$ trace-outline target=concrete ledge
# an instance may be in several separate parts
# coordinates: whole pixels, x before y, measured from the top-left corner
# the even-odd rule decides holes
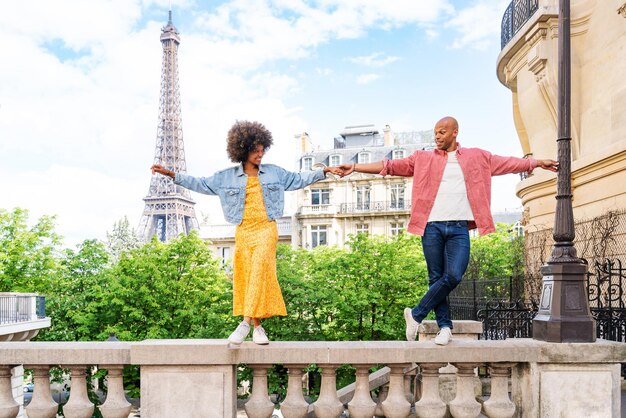
[[[28,366],[43,365],[74,364],[78,365],[83,364],[87,365],[104,364],[120,365],[130,364],[130,351],[131,343],[127,342],[0,342],[0,364],[13,365],[23,364]]]
[[[598,340],[593,343],[551,343],[529,339],[509,339],[500,341],[474,340],[452,340],[448,346],[438,346],[430,341],[406,342],[402,341],[332,342],[272,342],[266,346],[260,346],[248,341],[237,347],[231,345],[225,340],[148,340],[140,342],[0,342],[0,362],[5,365],[102,364],[173,365],[290,364],[362,364],[366,365],[431,362],[435,363],[478,362],[595,363],[617,363],[626,362],[626,344],[612,341]]]
[[[438,346],[430,341],[418,341],[414,342],[398,341],[338,342],[272,342],[266,346],[260,346],[247,341],[240,346],[231,346],[224,340],[149,340],[131,344],[131,364],[152,365],[174,364],[178,365],[209,364],[217,365],[242,363],[247,364],[362,364],[366,365],[381,364],[423,362],[451,363],[460,362],[504,362],[575,363],[622,362],[626,361],[626,344],[611,341],[599,340],[594,343],[550,343],[528,339],[511,339],[500,341],[472,340],[454,340],[447,346]]]

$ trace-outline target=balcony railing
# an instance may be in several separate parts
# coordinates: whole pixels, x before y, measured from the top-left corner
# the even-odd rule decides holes
[[[45,318],[45,297],[37,295],[8,293],[0,293],[0,324],[11,324],[32,321]]]
[[[501,49],[503,49],[519,30],[530,18],[538,9],[538,0],[512,0],[504,13],[501,25]]]
[[[411,203],[407,201],[401,202],[378,201],[376,202],[352,203],[344,203],[340,205],[339,213],[343,214],[348,213],[375,212],[409,211],[411,207]]]
[[[318,204],[314,205],[305,205],[301,206],[299,210],[299,214],[305,215],[312,214],[332,214],[336,213],[336,208],[334,205],[326,204]]]
[[[237,413],[237,368],[244,363],[253,369],[252,391],[245,406],[246,414],[252,418],[269,417],[276,406],[268,394],[268,370],[276,363],[288,369],[287,397],[279,404],[283,417],[303,417],[312,412],[319,418],[340,416],[346,408],[352,417],[386,416],[392,418],[408,417],[413,411],[419,417],[441,417],[448,412],[454,417],[500,417],[579,416],[580,411],[593,411],[593,416],[620,417],[619,362],[626,358],[626,344],[599,340],[595,343],[563,344],[523,339],[510,339],[502,341],[480,341],[463,334],[463,326],[455,323],[455,339],[446,347],[435,346],[430,340],[432,332],[420,334],[420,341],[322,342],[273,342],[264,347],[247,342],[235,348],[223,340],[148,340],[140,342],[62,342],[0,343],[0,417],[16,417],[21,407],[11,388],[11,368],[21,364],[34,371],[34,393],[25,411],[31,416],[55,418],[58,406],[51,397],[49,374],[51,364],[71,369],[71,390],[69,400],[62,408],[66,417],[91,417],[95,408],[87,396],[86,368],[95,366],[108,371],[108,394],[99,408],[105,418],[127,418],[131,408],[124,395],[121,372],[123,366],[133,364],[141,367],[141,416],[152,418],[191,417],[235,417]],[[320,396],[311,405],[304,399],[302,385],[303,370],[311,363],[322,369]],[[355,384],[346,390],[336,391],[336,369],[345,363],[356,369]],[[489,368],[491,379],[477,398],[475,390],[482,390],[475,372],[477,367]],[[369,370],[374,366],[387,366],[370,375]],[[381,390],[373,398],[371,390],[379,385]],[[585,384],[585,396],[580,396],[580,384]]]

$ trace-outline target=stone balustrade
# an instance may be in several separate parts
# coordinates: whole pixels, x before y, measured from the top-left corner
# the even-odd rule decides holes
[[[496,341],[454,339],[448,346],[440,347],[425,338],[421,341],[321,342],[273,342],[264,347],[247,342],[236,348],[222,340],[149,340],[131,343],[121,342],[0,342],[0,418],[17,416],[20,409],[10,385],[11,367],[18,365],[34,370],[34,395],[25,412],[32,418],[54,418],[57,407],[50,394],[49,371],[52,364],[71,369],[71,393],[64,410],[65,417],[91,417],[94,407],[87,398],[85,369],[94,365],[109,371],[107,397],[100,409],[104,417],[128,417],[130,407],[123,394],[121,370],[124,365],[139,365],[141,369],[141,416],[150,418],[235,417],[237,396],[236,370],[243,363],[253,369],[252,392],[245,406],[246,414],[251,418],[270,417],[275,407],[268,394],[267,371],[273,364],[282,364],[289,372],[287,395],[280,408],[284,417],[307,417],[312,412],[318,417],[338,417],[346,408],[352,417],[386,416],[391,418],[412,416],[425,417],[477,417],[481,413],[488,417],[620,417],[620,362],[626,361],[626,344],[599,340],[595,343],[563,344],[523,339]],[[322,369],[321,394],[314,403],[308,404],[303,395],[301,380],[305,366],[315,364]],[[346,363],[356,368],[356,382],[349,397],[337,393],[335,370]],[[475,369],[480,366],[490,368],[491,384],[488,396],[477,397]],[[451,365],[455,382],[454,398],[448,399],[441,394],[441,380],[444,373],[449,376]],[[376,400],[371,397],[372,386],[377,379],[387,384]],[[373,377],[367,371],[376,365],[389,367]]]

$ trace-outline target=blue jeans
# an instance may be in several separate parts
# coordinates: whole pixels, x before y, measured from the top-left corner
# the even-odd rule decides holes
[[[453,328],[449,312],[449,307],[447,298],[450,293],[460,282],[468,266],[470,251],[470,244],[467,221],[443,221],[439,222],[428,222],[422,240],[423,251],[427,265],[429,282],[429,289],[416,307],[412,309],[413,318],[421,323],[430,311],[434,310],[439,328],[446,327]]]

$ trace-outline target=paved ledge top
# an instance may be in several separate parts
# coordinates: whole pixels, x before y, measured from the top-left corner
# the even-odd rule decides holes
[[[49,365],[95,364],[180,365],[281,364],[381,364],[418,363],[460,363],[527,362],[550,363],[607,363],[626,362],[626,344],[598,339],[595,343],[550,343],[527,339],[511,339],[500,341],[472,340],[452,340],[448,346],[440,347],[429,341],[408,342],[404,341],[294,342],[272,342],[264,347],[246,341],[240,346],[232,346],[225,340],[148,340],[137,342],[0,342],[0,364]]]
[[[23,364],[27,366],[38,365],[79,365],[130,364],[130,349],[132,343],[128,342],[0,342],[0,364],[8,364],[12,365]]]
[[[229,345],[226,340],[148,340],[134,344],[131,350],[131,360],[133,364],[151,365],[168,364],[190,365],[195,364],[311,364],[377,364],[439,362],[447,363],[464,362],[478,363],[483,362],[605,363],[626,361],[626,344],[601,340],[594,343],[549,343],[527,339],[511,339],[503,341],[465,340],[452,341],[447,347],[436,346],[432,341],[416,342],[394,341],[342,342],[272,342],[266,346],[260,346],[247,341],[240,346]]]

